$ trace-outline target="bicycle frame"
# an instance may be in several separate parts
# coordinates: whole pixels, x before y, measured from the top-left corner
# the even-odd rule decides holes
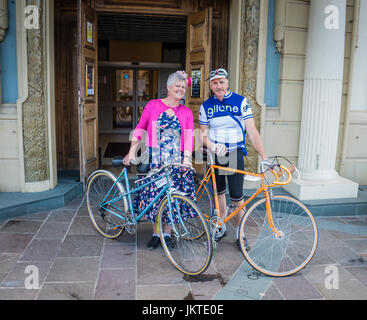
[[[271,212],[270,197],[268,188],[277,185],[285,185],[289,183],[291,179],[291,174],[289,170],[283,166],[280,166],[281,169],[287,172],[288,176],[288,180],[284,182],[279,182],[279,178],[273,169],[272,173],[276,177],[276,181],[273,184],[269,186],[265,184],[265,174],[258,174],[246,171],[224,167],[214,164],[210,164],[205,176],[202,181],[196,193],[197,197],[200,189],[201,189],[204,183],[207,184],[211,178],[212,179],[214,195],[214,202],[217,216],[220,217],[219,202],[217,192],[217,188],[214,170],[217,169],[235,173],[239,173],[245,175],[249,175],[260,178],[262,181],[261,187],[252,195],[241,205],[231,212],[231,214],[224,219],[223,222],[226,223],[231,219],[237,214],[247,205],[261,193],[264,192],[264,196],[266,200],[266,207],[267,219],[270,227],[273,232],[279,237],[282,235],[276,230],[273,220]]]
[[[128,178],[128,174],[125,166],[116,180],[102,201],[100,207],[119,218],[125,220],[123,216],[116,213],[108,209],[109,204],[114,207],[115,210],[120,211],[117,207],[112,205],[127,196],[129,209],[133,218],[137,223],[161,197],[164,194],[166,194],[168,203],[170,220],[173,221],[172,210],[172,205],[171,200],[169,196],[172,192],[171,190],[176,190],[172,186],[172,184],[168,173],[166,172],[162,175],[132,190],[130,190],[130,184]],[[167,179],[164,187],[148,206],[136,217],[134,211],[132,203],[131,194],[132,194],[149,185],[161,179]],[[116,197],[116,195],[119,190],[116,186],[116,184],[123,181],[124,181],[126,185],[127,192],[121,194]],[[105,201],[113,190],[114,193],[112,199],[108,201]],[[183,223],[182,219],[180,215],[178,215],[181,224],[187,233],[186,228]],[[173,223],[172,228],[177,235],[178,233]],[[178,204],[175,202],[176,210],[179,211]]]

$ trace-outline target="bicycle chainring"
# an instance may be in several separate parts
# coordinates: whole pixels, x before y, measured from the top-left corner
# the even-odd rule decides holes
[[[135,218],[130,214],[132,213],[128,212],[126,214],[126,221],[125,230],[130,234],[135,234],[137,230],[137,224]]]
[[[224,234],[226,230],[226,226],[224,222],[220,217],[216,216],[212,216],[209,222],[210,231],[213,237],[216,238],[220,238]]]

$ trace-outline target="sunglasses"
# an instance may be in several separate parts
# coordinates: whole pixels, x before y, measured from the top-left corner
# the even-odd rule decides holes
[[[226,70],[222,68],[221,68],[213,70],[209,74],[209,78],[206,80],[208,80],[216,76],[226,77],[227,79],[228,75],[228,74]]]

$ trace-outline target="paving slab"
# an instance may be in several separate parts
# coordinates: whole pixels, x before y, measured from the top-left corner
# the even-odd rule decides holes
[[[279,279],[275,279],[274,282],[282,296],[287,300],[302,300],[317,299],[321,299],[322,297],[321,293],[317,289],[306,277],[304,277],[302,273],[298,273],[289,277]]]
[[[121,244],[111,244],[105,245],[103,251],[100,263],[100,269],[107,269],[122,268],[127,267],[136,268],[137,261],[136,256],[135,244],[119,243]]]
[[[101,270],[99,276],[95,296],[94,298],[97,300],[132,300],[136,299],[136,268],[121,268],[123,269],[105,270]]]
[[[67,257],[65,258],[57,257],[47,277],[46,282],[66,282],[91,281],[95,282],[97,280],[99,269],[99,257],[94,257],[74,258]]]
[[[96,256],[100,256],[102,248],[103,242],[103,237],[98,235],[67,235],[62,245],[59,255],[61,257],[81,257]]]
[[[26,249],[28,245],[32,240],[34,236],[33,234],[21,234],[13,233],[15,234],[5,233],[0,233],[0,253],[21,253]]]
[[[350,281],[340,281],[337,288],[327,288],[321,284],[316,284],[316,286],[320,292],[326,299],[331,300],[367,300],[367,288],[360,281],[356,280],[352,280]]]
[[[61,240],[57,239],[33,239],[29,245],[21,256],[19,260],[22,261],[53,261],[56,257],[60,249],[62,244]]]
[[[43,222],[44,221],[30,221],[24,220],[26,221],[18,220],[9,220],[8,222],[3,225],[0,231],[0,232],[5,233],[18,233],[29,234],[33,234],[37,233]]]
[[[45,283],[37,296],[37,300],[92,300],[93,298],[95,283],[93,282],[76,282],[72,283]]]
[[[70,226],[70,223],[66,222],[61,222],[45,221],[39,230],[36,236],[36,239],[57,239],[62,240],[65,236]]]
[[[191,291],[189,286],[185,284],[176,284],[172,285],[138,285],[137,290],[137,300],[191,300]]]

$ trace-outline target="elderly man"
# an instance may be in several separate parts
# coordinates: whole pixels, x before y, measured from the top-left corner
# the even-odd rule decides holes
[[[261,138],[255,125],[250,105],[248,99],[229,90],[228,72],[224,69],[220,68],[210,72],[210,87],[214,95],[203,103],[200,108],[199,119],[200,129],[203,145],[214,152],[216,164],[240,170],[244,170],[244,157],[247,153],[244,138],[247,131],[251,142],[257,152],[264,162],[266,156]],[[221,172],[216,170],[215,174],[217,185],[220,215],[223,220],[227,214],[226,195],[226,181],[225,177],[227,176],[229,192],[230,198],[234,206],[239,206],[244,203],[243,196],[243,175],[238,173]],[[239,229],[239,225],[244,212],[242,212],[236,215],[237,235],[238,240]]]

